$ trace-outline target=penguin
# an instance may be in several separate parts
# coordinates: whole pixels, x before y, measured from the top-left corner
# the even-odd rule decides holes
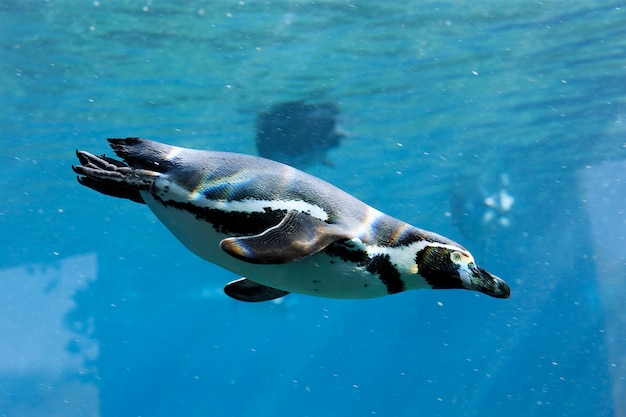
[[[510,298],[510,289],[506,282],[477,265],[471,253],[461,245],[438,234],[421,229],[383,213],[327,182],[287,165],[257,156],[225,152],[194,150],[134,137],[108,140],[112,149],[121,160],[80,150],[76,152],[80,165],[72,166],[80,184],[103,194],[145,204],[182,244],[200,257],[243,277],[226,284],[224,293],[237,300],[255,302],[278,299],[292,292],[314,296],[344,299],[364,299],[385,296],[415,289],[464,289],[477,291],[496,298]]]
[[[347,136],[336,129],[336,124],[340,109],[333,103],[322,103],[308,104],[303,100],[278,103],[257,116],[257,125],[255,142],[259,156],[271,159],[297,167],[302,168],[315,163],[332,164],[326,157],[328,151],[339,146],[340,140]]]

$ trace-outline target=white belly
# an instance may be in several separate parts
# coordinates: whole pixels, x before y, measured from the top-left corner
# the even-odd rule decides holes
[[[229,255],[220,248],[219,244],[221,240],[230,236],[218,233],[209,222],[196,219],[194,215],[184,210],[165,206],[157,201],[148,193],[142,192],[143,199],[160,221],[191,251],[202,258],[241,276],[261,284],[286,291],[330,298],[371,298],[389,295],[387,288],[378,277],[355,263],[345,262],[339,258],[329,256],[323,252],[289,263],[274,265],[261,265],[244,262]]]

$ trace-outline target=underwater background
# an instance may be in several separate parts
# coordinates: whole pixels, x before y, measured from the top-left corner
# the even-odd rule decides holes
[[[626,4],[616,1],[350,1],[0,0],[0,190],[0,416],[490,416],[626,416],[626,213]],[[507,301],[468,291],[412,291],[372,300],[332,300],[292,294],[277,302],[244,304],[224,296],[222,286],[237,276],[193,256],[165,229],[145,206],[101,195],[79,185],[71,169],[77,149],[110,154],[105,138],[138,136],[186,147],[255,154],[256,116],[275,104],[295,101],[333,103],[344,138],[319,161],[304,168],[390,215],[454,239],[470,249],[481,266],[508,281],[513,293]]]

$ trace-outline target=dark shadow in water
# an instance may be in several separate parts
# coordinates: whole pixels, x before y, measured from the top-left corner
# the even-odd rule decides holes
[[[266,111],[258,114],[257,119],[256,143],[257,151],[260,156],[278,161],[301,168],[318,163],[329,163],[326,157],[328,151],[339,146],[341,140],[345,135],[337,131],[336,127],[339,108],[332,103],[307,104],[303,101],[292,101],[274,105]]]

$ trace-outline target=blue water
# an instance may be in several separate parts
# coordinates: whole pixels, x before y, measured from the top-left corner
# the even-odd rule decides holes
[[[626,233],[626,7],[613,1],[405,1],[401,2],[293,1],[5,1],[0,2],[0,145],[0,245],[0,416],[534,416],[618,416],[626,414],[626,315],[622,307],[626,293],[624,252]],[[107,153],[106,137],[140,136],[186,147],[254,153],[255,116],[272,104],[299,99],[334,103],[341,109],[340,126],[350,136],[327,155],[332,164],[310,166],[309,171],[345,189],[384,212],[457,240],[474,252],[480,265],[505,279],[513,287],[511,300],[498,300],[467,291],[413,291],[373,300],[331,300],[291,294],[280,303],[246,304],[226,298],[220,288],[236,276],[196,258],[179,244],[144,206],[100,195],[78,185],[70,168],[76,148]],[[515,199],[509,210],[495,210],[492,222],[485,221],[485,199],[504,191]]]

